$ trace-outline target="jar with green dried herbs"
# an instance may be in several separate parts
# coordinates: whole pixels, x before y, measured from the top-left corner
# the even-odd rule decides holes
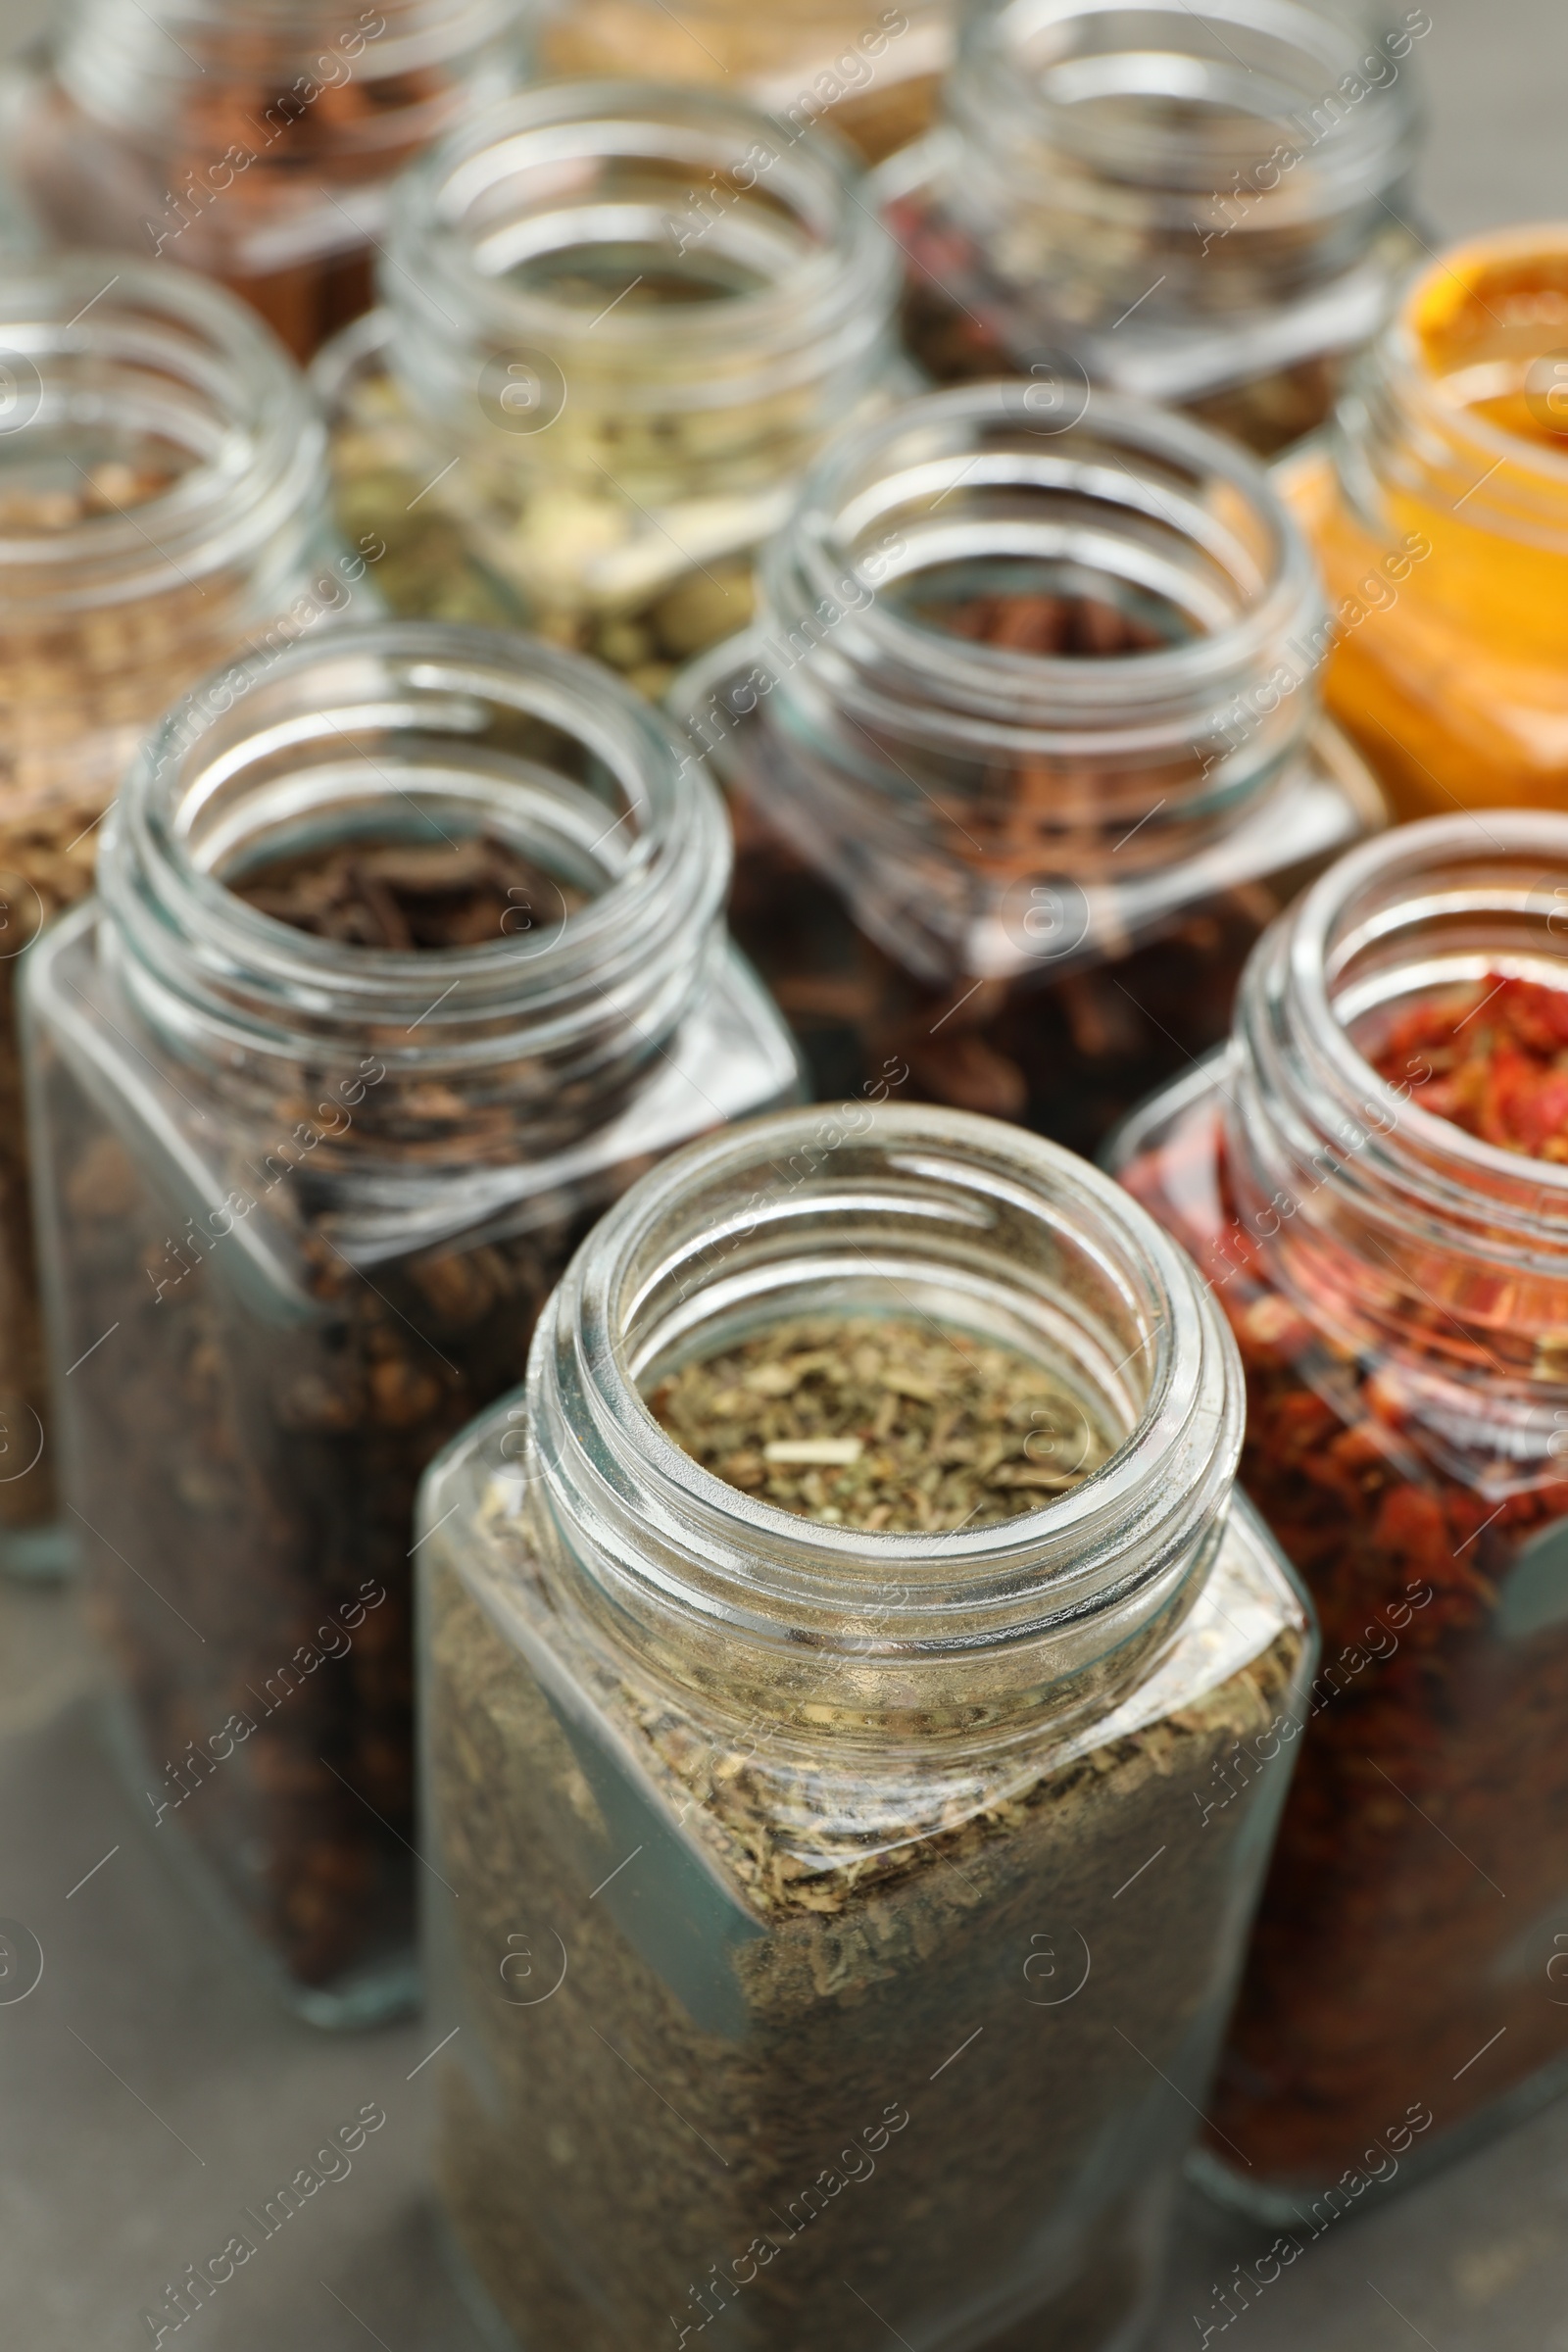
[[[602,659],[657,698],[678,663],[750,619],[752,553],[785,513],[797,478],[831,430],[878,394],[895,363],[896,252],[863,198],[854,158],[829,130],[805,132],[720,96],[635,83],[548,84],[480,114],[410,172],[398,188],[377,311],[323,353],[316,375],[332,419],[338,515],[351,530],[376,529],[391,549],[380,579],[395,611],[451,619],[514,621]]]
[[[364,2022],[413,1994],[411,1555],[416,1480],[438,1447],[521,1375],[535,1315],[604,1203],[662,1153],[723,1120],[792,1097],[797,1067],[785,1031],[722,931],[728,846],[718,795],[651,708],[595,666],[519,637],[382,622],[223,672],[176,708],[136,761],[106,831],[98,899],[64,920],[29,960],[26,985],[43,1233],[69,1502],[87,1556],[92,1606],[117,1669],[121,1745],[158,1839],[195,1863],[296,2006],[318,2023]]]
[[[1102,394],[1065,427],[1037,408],[1035,387],[1003,383],[922,396],[839,436],[810,470],[789,522],[762,554],[757,626],[688,668],[669,699],[727,784],[738,841],[731,925],[793,1024],[822,1095],[892,1084],[906,1094],[1019,1121],[1087,1152],[1155,1085],[1223,1039],[1245,957],[1271,917],[1336,853],[1384,820],[1381,797],[1358,757],[1319,713],[1316,674],[1329,632],[1308,550],[1258,464],[1225,437],[1144,404]]]
[[[1243,1484],[1313,1593],[1325,1634],[1322,1671],[1212,2105],[1201,2168],[1223,2198],[1283,2222],[1311,2211],[1319,2228],[1345,2206],[1347,2174],[1415,2102],[1428,2118],[1418,2151],[1393,2141],[1404,2182],[1459,2155],[1568,2082],[1568,990],[1563,987],[1568,821],[1553,812],[1493,811],[1403,826],[1339,863],[1261,945],[1247,975],[1230,1052],[1159,1096],[1128,1128],[1114,1154],[1124,1182],[1193,1252],[1239,1338],[1250,1392]]]
[[[687,1151],[634,1187],[584,1245],[538,1326],[526,1389],[495,1406],[429,1472],[419,1517],[430,1854],[441,1880],[426,1913],[443,2096],[439,2187],[469,2292],[523,2343],[586,2352],[703,2333],[738,2347],[867,2352],[893,2332],[934,2348],[1034,2342],[1084,2352],[1130,2342],[1155,2295],[1169,2195],[1205,2085],[1294,1744],[1314,1643],[1299,1593],[1231,1485],[1241,1439],[1240,1368],[1222,1321],[1182,1253],[1093,1169],[1020,1131],[965,1114],[856,1103],[759,1120]],[[1214,1769],[1244,1754],[1250,1784],[1227,1813],[1202,1810]]]
[[[366,570],[375,552],[340,548],[327,527],[323,435],[304,383],[272,337],[233,298],[192,276],[108,257],[15,258],[0,270],[0,1563],[20,1573],[59,1569],[71,1543],[55,1516],[55,1447],[49,1436],[28,1190],[28,1153],[14,999],[18,956],[54,916],[91,891],[101,815],[145,729],[208,668],[262,642],[278,646],[374,598]]]
[[[1377,0],[1315,0],[1311,8],[1231,0],[1218,13],[1172,0],[1097,7],[1082,0],[981,0],[964,19],[940,128],[883,166],[876,180],[885,215],[906,255],[905,327],[909,350],[939,382],[1026,373],[1060,416],[1081,403],[1091,383],[1182,407],[1270,457],[1327,420],[1350,361],[1377,333],[1422,245],[1406,217],[1420,124],[1410,59],[1433,21],[1422,7],[1394,11]]]

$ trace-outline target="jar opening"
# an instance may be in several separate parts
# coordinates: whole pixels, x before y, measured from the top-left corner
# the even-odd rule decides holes
[[[172,711],[129,776],[103,844],[102,888],[134,991],[160,1030],[195,1036],[222,1063],[313,1062],[333,1042],[362,1052],[368,1023],[389,1068],[485,1067],[521,1103],[552,1079],[558,1116],[603,1112],[575,1083],[611,1063],[644,1064],[682,1017],[707,972],[727,876],[727,846],[718,798],[655,710],[591,664],[530,640],[426,622],[343,628],[207,682]]]
[[[1400,76],[1397,49],[1369,11],[1352,6],[1251,5],[1241,0],[1200,13],[1170,0],[1145,0],[1139,6],[1084,6],[1081,0],[1008,0],[977,11],[962,48],[965,67],[988,89],[1010,83],[1009,113],[1028,120],[1060,156],[1129,188],[1166,191],[1178,204],[1215,203],[1267,167],[1270,174],[1255,191],[1269,229],[1285,211],[1299,217],[1341,208],[1383,150],[1385,172],[1402,168],[1409,135],[1405,106],[1388,101]]]
[[[27,611],[42,598],[82,606],[150,596],[249,558],[311,504],[311,483],[325,473],[323,437],[300,379],[278,346],[243,304],[190,272],[76,254],[20,266],[7,279],[0,327],[0,602]]]
[[[1403,321],[1444,403],[1517,442],[1536,443],[1559,461],[1568,461],[1568,228],[1556,226],[1516,232],[1462,247],[1418,280],[1404,303]]]
[[[830,133],[807,136],[767,115],[704,93],[616,81],[546,84],[480,114],[405,176],[396,203],[393,257],[382,276],[382,296],[399,323],[393,362],[417,404],[443,414],[459,394],[455,369],[520,353],[543,355],[548,378],[564,377],[548,416],[498,415],[485,378],[465,387],[492,427],[514,432],[546,429],[563,411],[613,401],[641,409],[666,407],[678,388],[686,405],[721,407],[757,397],[759,372],[771,369],[770,390],[801,372],[814,382],[880,347],[892,310],[898,260],[881,224],[854,198],[855,161]],[[432,325],[446,348],[457,325],[464,348],[426,349]]]
[[[1370,1348],[1397,1370],[1396,1386],[1451,1432],[1465,1428],[1470,1389],[1486,1388],[1489,1414],[1509,1419],[1519,1461],[1539,1460],[1561,1386],[1561,1333],[1568,1328],[1568,1164],[1503,1148],[1422,1103],[1423,1069],[1378,1071],[1406,1015],[1465,993],[1476,999],[1510,978],[1562,992],[1561,935],[1568,920],[1568,818],[1507,810],[1409,824],[1341,859],[1264,938],[1244,978],[1222,1123],[1235,1217],[1266,1250],[1271,1279],[1351,1357]]]
[[[517,35],[517,0],[387,0],[327,15],[317,0],[236,8],[220,0],[159,0],[127,7],[122,0],[75,0],[58,46],[58,78],[84,112],[147,148],[177,137],[192,159],[240,151],[263,172],[298,171],[301,161],[402,150],[444,127],[461,93],[452,86],[466,65]],[[353,83],[358,102],[334,98]]]
[[[1017,1695],[1138,1642],[1172,1607],[1223,1511],[1241,1434],[1230,1344],[1193,1271],[1114,1187],[1068,1153],[982,1117],[859,1103],[760,1119],[688,1151],[638,1184],[580,1253],[540,1327],[530,1366],[529,1402],[544,1494],[564,1544],[605,1605],[644,1625],[715,1624],[772,1659],[849,1647],[868,1662],[910,1661],[959,1690],[965,1658]],[[671,1438],[650,1405],[682,1370],[784,1329],[842,1329],[858,1322],[862,1344],[899,1327],[925,1333],[932,1347],[1006,1352],[1053,1403],[1040,1443],[1066,1443],[1069,1423],[1093,1445],[1096,1466],[1017,1513],[956,1526],[892,1531],[799,1515],[717,1475]],[[889,1702],[867,1684],[868,1711]]]
[[[1568,1206],[1568,1165],[1509,1151],[1422,1106],[1419,1088],[1383,1079],[1373,1064],[1405,1015],[1511,978],[1564,992],[1563,938],[1568,932],[1568,818],[1499,812],[1481,824],[1466,815],[1409,826],[1350,856],[1319,882],[1300,906],[1291,972],[1305,1019],[1323,1031],[1336,1076],[1368,1103],[1386,1102],[1390,1121],[1383,1149],[1397,1153],[1401,1130],[1407,1132],[1413,1161],[1458,1187],[1472,1186],[1507,1223],[1509,1194],[1538,1235]]]
[[[1063,385],[977,386],[924,397],[838,441],[808,476],[789,531],[764,561],[764,589],[782,620],[792,619],[791,568],[817,610],[856,581],[842,639],[823,644],[828,663],[874,644],[906,668],[921,701],[1000,717],[1003,710],[1040,730],[1148,725],[1189,738],[1260,664],[1277,635],[1308,636],[1319,610],[1310,560],[1259,466],[1221,437],[1121,396],[1081,393],[1062,414]],[[1093,602],[1120,617],[1113,664],[1100,650],[979,641],[956,612],[983,594]]]

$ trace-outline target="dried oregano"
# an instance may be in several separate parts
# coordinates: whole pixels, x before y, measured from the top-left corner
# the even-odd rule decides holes
[[[1107,1457],[1106,1442],[1057,1377],[1013,1350],[932,1322],[904,1318],[816,1316],[789,1319],[706,1361],[688,1364],[661,1380],[648,1399],[661,1424],[692,1457],[731,1484],[777,1506],[823,1522],[896,1532],[931,1532],[985,1525],[1031,1509],[1079,1483]]]

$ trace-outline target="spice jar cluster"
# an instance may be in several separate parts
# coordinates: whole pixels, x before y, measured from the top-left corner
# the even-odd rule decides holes
[[[103,1721],[172,1918],[200,1902],[253,1995],[336,2029],[428,2007],[438,2192],[455,2286],[495,2341],[597,2352],[672,2329],[741,2347],[1124,2350],[1154,2323],[1180,2180],[1279,2228],[1345,2209],[1367,2145],[1399,2130],[1403,2183],[1568,2086],[1568,1026],[1565,783],[1568,230],[1502,230],[1433,260],[1407,218],[1426,11],[1229,0],[1223,26],[1172,0],[1134,12],[1029,0],[860,10],[393,0],[341,22],[318,6],[85,0],[0,90],[11,138],[0,287],[0,1568],[78,1577],[109,1667]]]

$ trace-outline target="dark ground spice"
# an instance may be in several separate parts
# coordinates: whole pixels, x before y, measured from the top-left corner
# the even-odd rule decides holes
[[[1081,1406],[1053,1375],[1007,1348],[904,1318],[817,1318],[784,1322],[723,1354],[689,1366],[661,1382],[648,1399],[659,1421],[694,1458],[730,1483],[779,1507],[827,1522],[901,1533],[981,1526],[1036,1507],[1049,1495],[1066,1491],[1107,1458],[1109,1448]]]
[[[1466,1337],[1438,1298],[1412,1304],[1398,1359],[1348,1349],[1318,1332],[1270,1283],[1268,1254],[1235,1216],[1217,1110],[1201,1103],[1122,1180],[1187,1245],[1215,1287],[1240,1341],[1250,1399],[1242,1481],[1312,1593],[1323,1629],[1323,1664],[1213,2104],[1213,2155],[1230,2163],[1239,2147],[1260,2179],[1315,2188],[1356,2160],[1384,2119],[1421,2091],[1449,2131],[1568,2054],[1568,2011],[1554,2005],[1547,1974],[1568,1885],[1568,1617],[1551,1597],[1551,1553],[1521,1588],[1521,1557],[1568,1518],[1568,1472],[1527,1484],[1479,1410],[1467,1437],[1468,1471],[1428,1427],[1399,1362],[1451,1361]],[[1494,976],[1410,1009],[1371,1051],[1380,1075],[1504,1148],[1563,1157],[1568,994]],[[1487,1374],[1501,1325],[1467,1346],[1475,1370]],[[1565,1358],[1546,1347],[1536,1356],[1539,1376],[1560,1383]]]

